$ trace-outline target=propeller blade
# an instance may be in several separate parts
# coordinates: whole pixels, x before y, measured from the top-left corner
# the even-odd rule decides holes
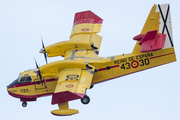
[[[41,82],[42,86],[43,85],[42,76],[40,72],[39,67],[35,58],[34,58],[36,66],[37,70],[38,68],[37,74],[37,78],[39,75]]]
[[[45,51],[45,48],[42,37],[41,36],[42,46]]]
[[[35,58],[34,58],[36,66],[36,68],[39,68],[37,62]]]
[[[40,72],[39,70],[38,74],[40,78],[41,82],[42,86],[43,84],[42,77]]]
[[[47,60],[47,56],[45,52],[44,54],[44,58],[45,57],[46,64],[48,64]]]
[[[47,55],[45,49],[44,43],[42,38],[41,36],[42,45],[43,49],[41,50],[45,51],[41,53],[44,53],[44,58],[45,56],[46,65],[48,63],[47,60]]]

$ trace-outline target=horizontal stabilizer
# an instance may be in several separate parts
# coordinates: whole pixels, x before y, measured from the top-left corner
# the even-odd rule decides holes
[[[158,30],[153,30],[155,31],[150,31],[146,33],[139,43],[141,46],[143,42],[148,41],[155,39],[156,39],[157,31]]]
[[[133,38],[133,39],[138,40],[140,40],[139,45],[141,45],[141,50],[139,51],[144,52],[146,52],[155,50],[162,49],[164,47],[166,36],[166,34],[157,34],[157,30],[152,30],[154,31],[150,31],[145,34],[146,35],[142,34],[138,35]]]

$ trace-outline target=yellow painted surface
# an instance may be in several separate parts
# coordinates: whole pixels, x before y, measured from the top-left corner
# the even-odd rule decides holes
[[[97,67],[101,68],[105,68],[108,66],[112,66],[119,65],[119,67],[116,67],[109,70],[106,70],[100,71],[94,74],[93,80],[92,83],[93,84],[100,82],[102,82],[106,80],[122,76],[127,75],[131,73],[132,73],[144,70],[150,68],[175,61],[176,61],[176,58],[173,46],[172,48],[163,49],[155,51],[145,52],[147,53],[133,54],[129,54],[128,56],[124,55],[126,56],[119,55],[121,56],[115,56],[115,58],[112,62],[106,62],[110,64],[108,65],[102,65]],[[94,63],[93,65],[95,65]]]
[[[100,32],[102,24],[95,24],[89,23],[85,23],[83,24],[79,24],[74,26],[71,33],[71,37],[76,34],[83,34],[92,33],[96,33]]]
[[[69,91],[73,93],[85,93],[85,90],[90,88],[90,87],[92,80],[95,67],[92,68],[94,69],[81,70],[83,69],[76,68],[66,69],[60,72],[58,79],[58,80],[55,91],[53,92],[56,93],[57,93],[65,91]]]
[[[58,79],[53,81],[45,82],[46,84],[41,85],[41,84],[35,85],[36,82],[40,81],[36,73],[33,72],[34,70],[25,71],[20,74],[22,77],[26,75],[31,76],[32,80],[31,84],[27,86],[9,88],[8,91],[19,95],[29,96],[36,95],[41,95],[51,93],[56,93],[65,91],[69,91],[73,93],[85,93],[86,89],[89,89],[91,84],[95,84],[118,77],[126,75],[144,70],[161,65],[176,61],[174,47],[171,47],[154,51],[145,52],[141,53],[140,50],[141,46],[137,43],[140,43],[137,41],[132,53],[123,55],[119,55],[106,58],[100,57],[97,55],[97,51],[99,51],[102,39],[103,38],[95,33],[100,32],[101,24],[85,24],[79,24],[74,26],[70,37],[70,41],[61,42],[50,46],[46,47],[46,51],[49,52],[49,57],[61,55],[64,56],[64,60],[54,62],[41,66],[39,69],[42,75],[43,79],[47,81],[50,79]],[[151,10],[143,28],[140,34],[146,34],[148,31],[157,30],[159,29],[159,22],[160,12],[155,12],[156,8],[156,5],[154,5]],[[78,113],[78,110],[73,109],[69,109],[68,103],[59,104],[59,110],[50,111],[54,114],[59,115],[69,115],[73,114]],[[98,49],[96,50],[91,49],[90,42],[93,42]],[[87,62],[89,66],[93,69],[89,69],[86,64]]]
[[[56,93],[65,91],[69,91],[73,93],[77,91],[77,87],[78,87],[79,80],[81,73],[81,71],[83,70],[74,68],[72,69],[67,69],[61,72],[60,73],[58,79],[58,80],[55,91],[53,92]],[[69,88],[68,86],[69,84]]]
[[[159,12],[155,12],[157,5],[154,5],[151,10],[147,18],[143,28],[140,34],[145,34],[149,31],[156,30],[160,29],[159,28],[160,21],[159,23],[160,13]],[[139,45],[139,41],[137,41],[132,53],[140,53],[141,45]]]
[[[64,115],[62,116],[67,115],[72,115],[78,113],[79,113],[79,111],[75,109],[69,109],[69,107],[68,102],[63,102],[65,103],[60,103],[58,104],[59,108],[60,109],[51,111],[52,114],[57,115]]]
[[[49,76],[55,76],[60,72],[65,69],[72,68],[77,68],[86,69],[85,61],[73,61],[68,60],[64,61],[58,61],[44,65],[40,67],[40,70],[42,74],[44,77]]]
[[[69,51],[75,49],[92,49],[91,44],[90,42],[80,41],[79,42],[75,41],[64,41],[62,42],[56,43],[52,45],[46,47],[45,50],[47,54],[48,52],[48,57],[60,56],[60,54],[63,58],[65,54],[68,50]]]

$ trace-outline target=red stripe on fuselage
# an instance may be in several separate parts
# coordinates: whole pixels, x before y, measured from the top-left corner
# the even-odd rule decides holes
[[[176,52],[171,53],[162,55],[149,58],[150,59],[152,59],[165,56],[168,55],[174,54]]]
[[[16,98],[35,98],[45,96],[54,94],[52,93],[54,92],[50,93],[43,94],[35,95],[22,95],[13,93],[8,91],[8,93],[12,96]]]
[[[19,84],[11,87],[9,88],[19,87],[31,85],[38,84],[35,82],[31,82],[29,83],[25,83]],[[46,82],[58,81],[56,80],[58,79],[53,78],[51,79],[47,79]],[[41,81],[44,83],[44,80]]]
[[[97,70],[100,71],[107,70],[107,66],[106,68],[101,68]],[[116,65],[114,66],[110,66],[110,68],[120,67],[118,66],[120,65]]]

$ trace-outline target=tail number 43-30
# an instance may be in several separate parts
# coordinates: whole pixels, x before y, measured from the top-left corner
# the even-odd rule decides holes
[[[121,65],[121,69],[123,69],[126,70],[124,69],[137,68],[139,66],[149,65],[150,63],[149,59],[147,57],[146,59],[142,59],[138,61],[134,60],[131,62],[124,63]]]

